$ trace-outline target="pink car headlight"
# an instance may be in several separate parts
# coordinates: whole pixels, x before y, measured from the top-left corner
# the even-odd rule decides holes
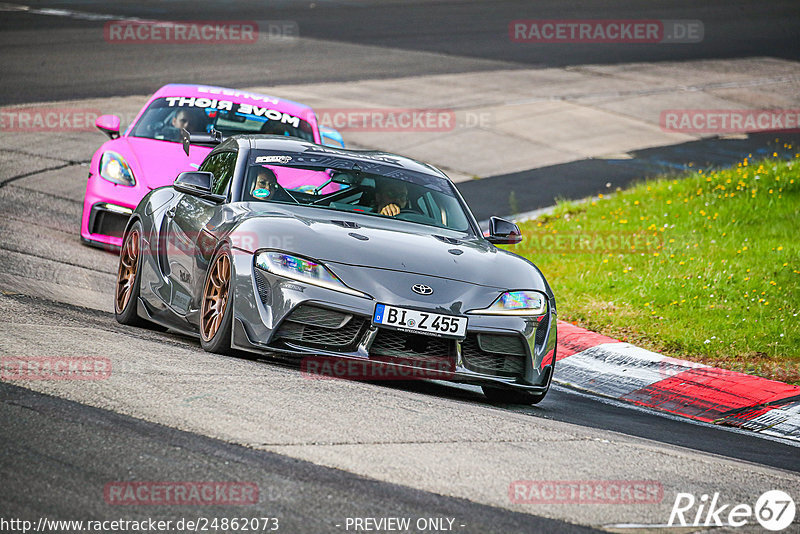
[[[104,179],[116,184],[126,186],[134,186],[136,182],[132,170],[123,157],[118,153],[111,151],[107,151],[102,156],[100,164],[100,176]]]

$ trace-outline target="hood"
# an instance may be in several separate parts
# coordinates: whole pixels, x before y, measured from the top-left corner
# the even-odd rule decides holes
[[[430,276],[503,289],[537,289],[551,294],[542,275],[532,263],[516,255],[497,248],[480,237],[452,237],[454,233],[416,224],[368,216],[296,206],[290,210],[272,205],[269,212],[252,213],[255,208],[263,210],[265,205],[258,203],[241,203],[238,208],[252,215],[238,225],[236,230],[242,242],[254,243],[253,251],[259,248],[280,249],[325,262],[336,272],[338,263],[343,271],[353,266]]]
[[[192,145],[188,158],[183,150],[182,144],[159,140],[123,136],[114,141],[114,146],[107,146],[107,150],[113,150],[123,155],[131,167],[138,184],[151,189],[172,184],[180,172],[196,170],[207,154],[212,150],[208,147]]]

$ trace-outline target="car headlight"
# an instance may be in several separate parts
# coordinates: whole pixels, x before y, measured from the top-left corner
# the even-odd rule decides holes
[[[277,275],[344,293],[361,297],[370,298],[368,295],[348,287],[333,273],[323,264],[307,259],[285,253],[270,251],[266,251],[256,254],[256,264],[259,268]]]
[[[134,186],[136,182],[130,167],[121,155],[112,151],[107,151],[102,156],[100,164],[100,176],[106,180],[119,185],[128,186]]]
[[[543,315],[547,310],[547,298],[544,294],[537,291],[529,291],[520,290],[516,291],[508,291],[499,296],[492,305],[485,309],[473,310],[467,313],[473,314],[488,315],[503,315],[526,316]]]

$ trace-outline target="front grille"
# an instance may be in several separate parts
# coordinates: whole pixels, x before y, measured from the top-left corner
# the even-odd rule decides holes
[[[520,376],[524,373],[524,363],[527,352],[523,354],[504,354],[482,350],[476,334],[469,334],[461,344],[461,352],[464,365],[472,371],[499,376],[515,377]],[[509,337],[513,338],[516,336],[489,336],[483,335],[482,337],[496,338],[501,337]],[[499,345],[498,341],[493,341],[489,344]],[[506,346],[511,346],[511,342],[504,342]],[[484,339],[483,346],[487,345]]]
[[[541,347],[545,341],[546,336],[549,329],[549,312],[538,324],[535,336],[535,343],[537,347]]]
[[[298,342],[313,347],[337,349],[335,350],[354,349],[358,342],[360,332],[365,322],[363,318],[355,317],[349,314],[308,305],[301,305],[291,312],[281,325],[274,338]]]
[[[409,365],[424,364],[429,367],[433,363],[437,369],[443,370],[443,364],[448,368],[454,368],[454,341],[450,339],[407,333],[383,328],[379,328],[378,333],[369,351],[370,358],[382,361],[391,361],[402,360]]]
[[[93,210],[90,228],[91,233],[116,237],[122,238],[130,215],[105,210],[95,205]]]
[[[479,348],[484,352],[510,355],[525,356],[527,353],[526,344],[523,338],[519,336],[512,335],[478,334],[477,339]]]
[[[345,325],[352,317],[353,315],[310,305],[301,305],[294,310],[289,318],[290,321],[328,329],[338,329]]]

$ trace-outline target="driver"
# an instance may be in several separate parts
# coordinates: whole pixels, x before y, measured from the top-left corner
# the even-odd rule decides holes
[[[391,216],[395,216],[399,214],[401,210],[408,208],[408,191],[405,182],[394,180],[381,181],[376,187],[375,200],[373,207],[374,211],[382,215]]]
[[[197,122],[189,109],[185,108],[181,108],[176,112],[171,121],[171,126],[179,130],[184,129],[191,132],[197,131]]]
[[[201,112],[196,111],[198,110],[187,108],[179,108],[168,121],[161,126],[160,135],[165,139],[175,141],[180,141],[180,132],[182,128],[192,133],[205,132],[205,127],[204,123],[205,115]]]
[[[278,189],[278,184],[276,174],[271,170],[266,168],[262,168],[257,171],[256,177],[250,190],[250,196],[257,200],[263,200],[272,197]]]

